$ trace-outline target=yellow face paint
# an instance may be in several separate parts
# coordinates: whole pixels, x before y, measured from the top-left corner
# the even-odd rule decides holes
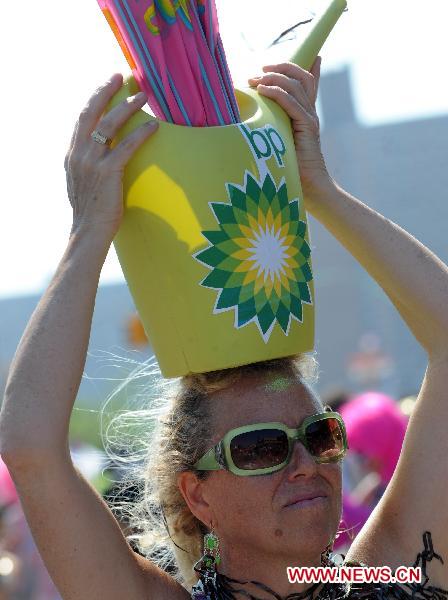
[[[271,392],[280,392],[285,390],[292,384],[292,379],[288,377],[276,377],[265,386],[265,390]]]

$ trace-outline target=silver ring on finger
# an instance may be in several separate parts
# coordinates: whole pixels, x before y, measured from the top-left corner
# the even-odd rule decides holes
[[[98,130],[94,130],[91,134],[91,138],[96,142],[99,144],[104,145],[110,146],[113,140],[110,138],[106,136],[99,131]]]

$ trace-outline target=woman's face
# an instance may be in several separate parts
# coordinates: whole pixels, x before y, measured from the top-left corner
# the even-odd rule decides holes
[[[333,538],[337,530],[341,515],[341,463],[317,464],[301,443],[295,443],[291,461],[284,469],[269,475],[241,477],[224,470],[212,472],[201,485],[201,493],[209,511],[201,512],[202,520],[209,518],[220,539],[223,551],[230,546],[235,553],[247,552],[278,556],[281,552],[295,564],[300,556],[303,565],[309,560],[311,565]],[[297,428],[307,416],[324,411],[322,405],[302,384],[291,378],[252,376],[228,389],[214,394],[211,399],[213,431],[213,444],[217,443],[228,430],[244,425],[260,422],[281,422],[291,428]],[[324,497],[308,505],[294,504],[294,500],[304,493],[315,493]]]

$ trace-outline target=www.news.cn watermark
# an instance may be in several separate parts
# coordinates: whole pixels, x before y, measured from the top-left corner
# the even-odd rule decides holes
[[[374,567],[352,566],[341,566],[332,567],[287,567],[287,572],[289,583],[381,583],[421,583],[422,580],[421,567],[412,567],[400,566],[393,571],[389,566]]]

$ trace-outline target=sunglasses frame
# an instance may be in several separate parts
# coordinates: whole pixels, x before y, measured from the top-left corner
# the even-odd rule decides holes
[[[282,469],[290,462],[293,451],[295,441],[300,441],[309,453],[305,432],[307,427],[313,423],[331,418],[337,420],[340,425],[343,437],[344,448],[338,457],[326,458],[313,457],[317,463],[333,463],[342,460],[348,448],[346,431],[344,421],[339,413],[327,411],[306,417],[298,428],[289,428],[285,424],[277,422],[265,423],[258,423],[242,426],[228,431],[222,439],[205,453],[194,465],[194,469],[199,471],[222,470],[227,470],[238,476],[251,476],[271,474]],[[233,439],[237,436],[244,433],[261,430],[263,429],[277,429],[287,434],[288,442],[288,455],[285,461],[277,465],[258,469],[242,469],[236,466],[232,458],[230,446]]]

